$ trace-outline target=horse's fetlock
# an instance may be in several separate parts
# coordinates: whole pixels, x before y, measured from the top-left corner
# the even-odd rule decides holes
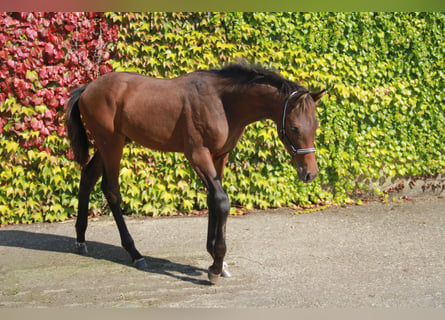
[[[213,259],[215,255],[214,252],[214,241],[208,241],[207,244],[206,249],[207,247],[207,251],[212,257]]]
[[[226,244],[224,243],[216,243],[213,250],[214,250],[215,258],[218,258],[223,259],[226,253],[227,249]]]

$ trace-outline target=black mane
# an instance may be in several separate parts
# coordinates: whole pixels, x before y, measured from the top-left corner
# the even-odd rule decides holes
[[[245,64],[231,64],[221,69],[203,70],[200,72],[209,72],[218,75],[219,77],[231,79],[237,84],[250,86],[258,84],[267,84],[277,88],[282,95],[288,95],[295,91],[307,91],[307,89],[299,84],[286,79],[277,72],[263,68],[259,66],[249,66]]]

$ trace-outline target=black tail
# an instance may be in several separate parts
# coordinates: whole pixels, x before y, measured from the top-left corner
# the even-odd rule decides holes
[[[84,126],[80,117],[80,113],[78,105],[78,102],[82,93],[83,93],[87,86],[88,85],[84,85],[71,91],[71,97],[67,104],[66,113],[66,126],[68,138],[70,141],[71,147],[74,153],[74,160],[83,166],[88,162],[89,155],[88,148],[88,138]]]

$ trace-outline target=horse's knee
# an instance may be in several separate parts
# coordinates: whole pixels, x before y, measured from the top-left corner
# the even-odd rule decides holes
[[[213,206],[216,213],[223,216],[227,216],[229,214],[230,210],[230,203],[229,199],[227,195],[224,191],[220,191],[222,192],[218,192],[213,195]]]

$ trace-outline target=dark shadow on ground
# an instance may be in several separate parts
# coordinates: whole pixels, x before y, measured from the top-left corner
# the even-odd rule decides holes
[[[29,232],[18,230],[2,230],[0,233],[0,246],[15,247],[36,250],[40,250],[65,253],[74,253],[74,247],[75,239],[71,237],[51,234]],[[148,256],[144,256],[149,268],[140,271],[151,273],[165,275],[181,280],[201,285],[211,285],[210,281],[194,278],[208,272],[206,270],[189,265],[177,263],[166,259],[162,259]],[[122,247],[94,241],[87,241],[88,253],[86,256],[96,259],[106,260],[128,266],[131,266],[129,256]]]

